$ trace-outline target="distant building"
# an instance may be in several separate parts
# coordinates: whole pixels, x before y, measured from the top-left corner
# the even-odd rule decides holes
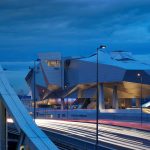
[[[60,53],[43,53],[39,55],[40,61],[35,68],[31,69],[27,76],[26,75],[26,80],[32,91],[35,89],[36,99],[39,101],[36,103],[42,104],[42,101],[50,105],[54,104],[58,104],[57,108],[65,109],[66,99],[72,98],[76,101],[70,103],[70,108],[75,109],[94,109],[96,105],[96,86],[97,76],[96,67],[97,63],[96,54],[88,57],[68,58],[63,58]],[[134,58],[131,53],[123,51],[115,51],[110,54],[106,53],[100,50],[98,56],[98,67],[99,95],[99,108],[104,111],[110,110],[132,109],[141,108],[141,96],[142,98],[142,104],[146,103],[149,99],[150,95],[150,65],[141,62]],[[34,72],[35,74],[35,80],[34,77]],[[59,101],[58,103],[55,101]]]

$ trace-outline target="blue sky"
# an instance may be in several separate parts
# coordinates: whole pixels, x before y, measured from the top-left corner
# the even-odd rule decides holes
[[[18,94],[19,93],[21,92],[19,91],[23,91],[21,93],[27,94],[26,95],[29,93],[29,88],[25,80],[25,78],[27,74],[29,71],[29,66],[32,67],[33,67],[33,62],[25,61],[23,62],[1,62],[2,67],[6,69],[5,72],[5,74],[10,84],[15,90]]]
[[[0,0],[0,53],[0,61],[29,61],[34,59],[37,57],[37,53],[41,52],[58,51],[62,52],[65,55],[88,55],[94,52],[96,48],[99,44],[104,44],[108,45],[108,51],[115,50],[124,50],[131,51],[136,54],[141,53],[150,53],[150,1],[148,0],[74,0],[35,0]]]
[[[73,0],[4,0],[0,0],[0,62],[5,62],[3,66],[9,70],[6,73],[11,83],[15,88],[17,92],[23,88],[27,94],[27,87],[25,83],[24,78],[28,71],[28,66],[32,64],[32,60],[34,60],[39,52],[43,52],[60,51],[64,56],[71,55],[79,55],[83,56],[92,54],[100,44],[105,44],[109,47],[105,50],[109,51],[116,50],[122,50],[131,51],[135,54],[145,54],[150,53],[150,0]],[[12,61],[16,61],[20,63],[8,63]],[[27,61],[24,65],[20,62]],[[141,57],[145,59],[145,56]]]

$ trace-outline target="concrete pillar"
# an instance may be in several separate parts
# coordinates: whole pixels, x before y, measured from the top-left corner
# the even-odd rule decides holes
[[[103,83],[100,83],[99,86],[99,110],[104,109],[105,102],[104,99],[104,90]]]
[[[113,99],[112,97],[113,103],[113,107],[114,109],[118,109],[119,107],[118,100],[117,87],[118,86],[114,86],[113,89]]]
[[[78,90],[78,98],[84,98],[84,94],[83,90]]]
[[[132,108],[132,103],[131,99],[126,99],[126,104],[127,108]]]
[[[140,99],[138,98],[136,98],[136,108],[140,108]]]
[[[7,133],[6,118],[6,110],[2,102],[1,101],[0,99],[0,150],[7,150]]]
[[[61,98],[61,110],[64,110],[64,104],[65,106],[64,99],[64,98]]]

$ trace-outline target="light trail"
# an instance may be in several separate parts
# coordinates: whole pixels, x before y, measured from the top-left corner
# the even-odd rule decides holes
[[[149,150],[150,148],[150,132],[143,131],[127,128],[120,127],[107,125],[100,124],[99,127],[99,142],[103,142],[119,146],[130,149],[139,150]],[[56,120],[36,119],[36,121],[37,125],[41,127],[46,129],[51,130],[57,131],[63,134],[67,134],[69,136],[77,136],[80,138],[93,141],[94,142],[95,141],[96,129],[96,125],[92,123],[75,122]],[[146,141],[148,142],[143,142]]]

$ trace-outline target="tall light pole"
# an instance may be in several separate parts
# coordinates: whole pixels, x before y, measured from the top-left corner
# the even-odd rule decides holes
[[[35,121],[36,117],[36,62],[39,62],[40,60],[41,59],[36,59],[35,61],[34,59],[34,63],[33,74],[33,93],[34,107],[34,117],[33,117]]]
[[[141,121],[140,119],[141,123],[141,127],[142,125],[142,103],[143,93],[142,89],[143,85],[143,78],[141,74],[139,73],[138,72],[137,76],[140,80],[140,103],[141,117]]]
[[[100,49],[104,49],[107,47],[105,45],[101,45],[96,49],[97,51],[96,55],[97,57],[97,61],[96,59],[97,62],[96,67],[97,65],[96,70],[96,83],[97,91],[97,95],[96,98],[97,96],[96,105],[96,149],[98,149],[98,132],[99,118],[99,51]]]

